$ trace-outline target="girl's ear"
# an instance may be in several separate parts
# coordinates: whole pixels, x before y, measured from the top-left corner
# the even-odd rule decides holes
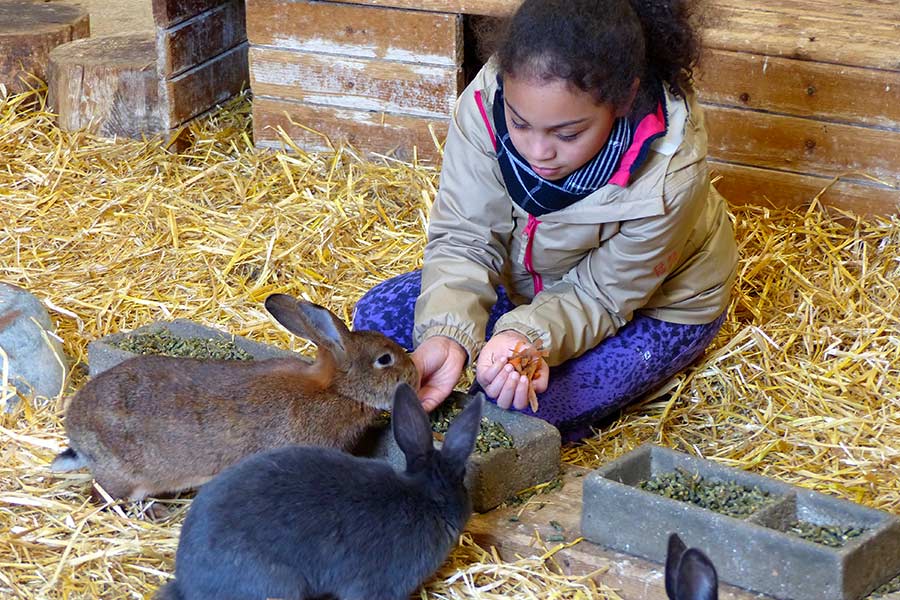
[[[632,108],[636,97],[639,90],[641,81],[640,78],[635,78],[631,85],[628,100],[616,112],[615,117],[624,117],[631,113]]]

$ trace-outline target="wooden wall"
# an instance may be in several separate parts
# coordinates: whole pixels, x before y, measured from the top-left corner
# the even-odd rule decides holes
[[[711,164],[719,177],[716,185],[732,202],[795,206],[805,204],[821,193],[821,201],[860,213],[897,213],[900,205],[900,6],[893,0],[708,0],[703,28],[704,54],[697,80],[709,127]],[[347,139],[365,151],[386,152],[396,150],[405,157],[414,143],[422,156],[436,158],[432,138],[443,139],[454,96],[462,89],[462,15],[504,15],[515,9],[520,0],[246,0],[256,138],[259,145],[280,145],[278,128],[309,149],[328,147],[322,134],[335,141]]]

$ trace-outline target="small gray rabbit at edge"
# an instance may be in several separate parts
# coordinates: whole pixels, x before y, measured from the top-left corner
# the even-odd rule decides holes
[[[665,570],[665,585],[667,596],[670,600],[718,600],[718,580],[716,571],[710,559],[700,550],[696,548],[688,548],[676,533],[672,533],[669,537]]]
[[[112,497],[136,499],[198,487],[224,469],[250,454],[291,444],[308,444],[349,450],[383,410],[388,410],[398,383],[418,386],[418,373],[411,359],[401,346],[377,331],[350,331],[341,319],[323,307],[282,294],[271,294],[265,301],[266,310],[286,329],[317,344],[317,358],[312,364],[298,356],[260,360],[205,360],[144,354],[125,361],[96,376],[74,395],[65,410],[65,425],[71,446],[57,456],[50,468],[61,472],[89,466],[96,482]]]
[[[479,430],[484,399],[481,394],[471,399],[450,426],[439,451],[434,448],[430,421],[411,386],[401,384],[395,393],[392,415],[393,434],[406,459],[406,471],[397,473],[387,461],[353,456],[326,448],[290,446],[254,455],[227,469],[200,489],[190,508],[182,528],[176,556],[175,580],[159,590],[154,600],[243,600],[335,598],[342,600],[404,600],[443,563],[471,515],[471,500],[464,483],[466,464]]]

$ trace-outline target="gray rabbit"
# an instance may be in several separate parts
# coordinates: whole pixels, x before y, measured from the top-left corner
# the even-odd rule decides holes
[[[394,396],[392,420],[393,434],[407,461],[406,472],[398,473],[385,461],[351,456],[329,448],[290,446],[254,455],[227,469],[200,490],[185,519],[176,556],[176,579],[159,590],[155,600],[294,600],[334,597],[344,600],[404,600],[443,563],[473,511],[464,481],[465,468],[479,429],[484,399],[482,394],[471,400],[450,426],[440,450],[434,449],[430,422],[412,387],[401,383]]]
[[[317,344],[317,358],[313,364],[298,356],[254,361],[205,360],[151,355],[138,356],[121,363],[92,379],[70,400],[64,419],[71,447],[58,455],[51,468],[60,472],[88,466],[99,484],[114,498],[137,498],[198,487],[228,466],[253,453],[290,444],[305,444],[350,449],[365,429],[377,419],[381,410],[388,410],[397,384],[419,385],[417,369],[404,349],[381,333],[370,331],[351,332],[340,319],[323,307],[282,294],[269,295],[264,306],[284,328]]]
[[[696,548],[688,548],[676,533],[672,533],[669,537],[665,570],[665,584],[667,596],[670,600],[718,600],[718,588],[717,573],[710,559],[700,550]]]

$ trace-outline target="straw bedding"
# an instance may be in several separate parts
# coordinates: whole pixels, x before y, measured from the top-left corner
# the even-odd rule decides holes
[[[113,141],[58,131],[40,105],[40,93],[0,99],[0,279],[27,288],[47,304],[73,365],[69,391],[85,383],[86,343],[114,331],[131,329],[157,319],[186,317],[261,341],[307,352],[308,348],[274,324],[261,306],[269,292],[296,294],[328,306],[348,320],[354,303],[374,283],[419,266],[428,211],[438,180],[434,165],[360,159],[349,147],[322,154],[256,151],[249,136],[249,102],[243,98],[189,128],[190,148],[175,155],[158,142]],[[900,514],[900,336],[899,331],[900,221],[835,218],[815,204],[804,213],[735,206],[732,211],[741,247],[740,273],[727,326],[702,361],[655,396],[619,415],[586,443],[563,450],[566,463],[597,466],[648,440]],[[65,444],[60,398],[28,400],[0,420],[0,597],[146,599],[171,572],[179,527],[191,496],[167,502],[171,516],[156,523],[145,514],[151,503],[120,503],[105,509],[88,501],[88,474],[52,475],[46,465]],[[553,562],[555,549],[511,563],[464,537],[441,572],[420,591],[423,598],[619,598],[593,578],[561,575]],[[16,391],[0,381],[0,398],[10,402]]]

